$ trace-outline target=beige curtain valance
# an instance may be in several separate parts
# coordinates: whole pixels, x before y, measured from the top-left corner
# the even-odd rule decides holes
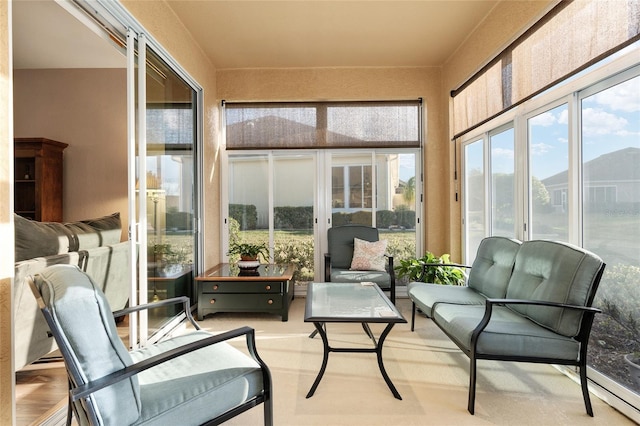
[[[288,102],[242,103],[224,102],[226,126],[226,147],[230,150],[250,149],[355,148],[419,147],[421,138],[420,123],[420,113],[421,99],[408,101],[352,102]]]
[[[509,109],[533,97],[565,79],[592,65],[598,61],[640,39],[640,0],[577,0],[573,1],[562,1],[520,37],[459,88],[450,92],[453,99],[453,124],[454,140]]]

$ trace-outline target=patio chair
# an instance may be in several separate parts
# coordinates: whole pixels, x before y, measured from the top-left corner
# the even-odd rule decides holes
[[[366,243],[375,243],[380,241],[378,229],[373,227],[361,225],[344,225],[330,228],[327,235],[328,239],[328,251],[324,256],[324,276],[325,282],[375,282],[382,290],[389,291],[391,302],[395,304],[396,290],[395,274],[393,263],[393,256],[389,255],[383,250],[376,253],[365,251],[365,262],[357,263],[358,254],[356,249],[357,239]],[[385,247],[383,244],[378,247]],[[354,258],[354,251],[357,257]]]
[[[202,331],[191,315],[189,298],[181,297],[125,309],[112,313],[103,293],[88,276],[77,267],[70,265],[53,265],[28,281],[64,359],[69,379],[69,406],[67,425],[71,423],[72,409],[80,425],[210,425],[219,424],[259,404],[263,404],[265,426],[273,423],[270,371],[257,353],[253,328],[245,327],[215,335]],[[118,335],[114,317],[128,314],[153,307],[161,307],[182,303],[186,318],[196,330],[162,340],[155,344],[129,352]],[[225,341],[242,336],[246,337],[247,353],[233,347]]]

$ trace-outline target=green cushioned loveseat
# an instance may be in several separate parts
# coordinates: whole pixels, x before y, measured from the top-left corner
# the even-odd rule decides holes
[[[584,249],[566,243],[541,240],[521,242],[499,237],[489,237],[481,242],[466,286],[456,287],[417,282],[409,283],[408,292],[414,308],[412,330],[415,322],[415,308],[419,308],[439,326],[444,332],[470,359],[470,380],[468,410],[473,415],[475,402],[476,364],[478,359],[530,362],[578,366],[586,412],[593,417],[587,386],[586,367],[587,346],[593,319],[598,310],[591,306],[605,267],[604,262],[596,255]]]
[[[58,264],[68,264],[77,265],[95,281],[106,295],[112,308],[116,310],[124,308],[128,300],[130,288],[129,267],[129,245],[127,241],[122,242],[122,228],[119,212],[110,215],[93,219],[65,223],[33,221],[14,214],[15,240],[14,308],[15,320],[15,369],[17,370],[35,361],[56,349],[56,344],[50,334],[49,329],[27,284],[26,278],[37,274],[48,266]]]

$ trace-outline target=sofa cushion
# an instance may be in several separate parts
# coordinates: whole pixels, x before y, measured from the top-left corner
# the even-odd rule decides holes
[[[70,230],[73,235],[73,239],[71,251],[85,250],[97,247],[105,246],[119,243],[121,240],[121,226],[120,213],[117,212],[110,215],[92,219],[66,223],[65,226]]]
[[[516,357],[530,357],[563,359],[573,361],[577,360],[580,344],[572,338],[557,334],[506,307],[494,306],[491,320],[480,336],[476,345],[477,355],[490,355]],[[466,349],[470,349],[472,332],[480,322],[485,312],[485,306],[443,304],[435,305],[433,319],[449,337],[458,342]]]
[[[536,300],[582,306],[590,306],[589,295],[594,293],[593,285],[597,285],[600,271],[605,265],[600,258],[584,249],[565,243],[540,240],[523,242],[517,255],[513,273],[509,283],[506,298],[514,299]],[[528,305],[510,305],[511,309],[556,332],[566,336],[575,336],[578,332],[582,313],[574,310]]]
[[[407,290],[409,297],[416,306],[426,315],[431,318],[433,317],[433,308],[438,303],[469,304],[484,305],[486,298],[478,292],[467,286],[456,286],[417,282],[412,282],[408,284]]]
[[[73,235],[63,224],[54,222],[39,222],[22,217],[14,213],[15,241],[15,261],[17,262],[37,257],[41,257],[66,253],[75,250],[71,250]]]
[[[482,240],[478,248],[476,257],[469,273],[468,286],[479,292],[489,298],[504,298],[507,291],[507,287],[512,273],[516,257],[522,242],[516,240],[503,237],[488,237]]]
[[[139,373],[140,393],[142,406],[141,415],[135,425],[173,425],[186,424],[186,418],[189,424],[201,424],[262,393],[263,385],[262,371],[256,362],[237,349],[226,343],[222,342],[189,353]],[[211,334],[203,331],[198,331],[166,340],[145,348],[131,352],[132,359],[137,362],[186,344],[211,336]]]

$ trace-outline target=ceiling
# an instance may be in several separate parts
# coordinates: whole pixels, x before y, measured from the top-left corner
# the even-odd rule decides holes
[[[195,0],[167,0],[169,5],[217,69],[252,68],[333,67],[393,67],[440,66],[444,64],[500,0],[420,0],[416,1],[378,0],[336,1],[331,0],[245,1]],[[108,68],[125,66],[125,58],[117,49],[53,1],[16,0],[13,8],[14,68]]]

